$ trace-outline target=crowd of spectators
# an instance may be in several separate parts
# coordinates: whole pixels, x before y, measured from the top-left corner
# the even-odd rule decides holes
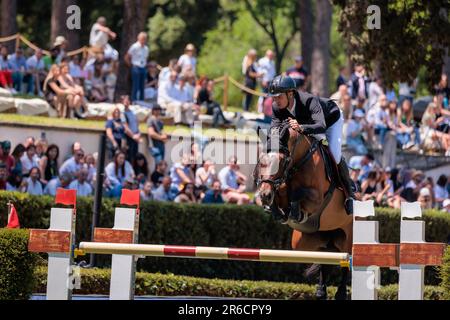
[[[211,160],[199,161],[199,146],[194,142],[191,146],[191,152],[183,154],[179,161],[175,163],[169,168],[165,160],[160,160],[157,164],[154,171],[150,171],[149,163],[144,154],[136,153],[132,159],[127,155],[127,151],[119,148],[114,153],[111,159],[108,159],[104,170],[103,195],[107,197],[116,198],[120,197],[122,189],[139,189],[143,200],[168,201],[179,203],[233,203],[239,205],[248,204],[252,201],[246,191],[247,177],[239,170],[238,159],[234,156],[229,159],[227,166],[216,172],[215,164]],[[11,152],[11,141],[0,141],[0,190],[4,190],[27,193],[33,195],[46,195],[55,196],[57,188],[64,188],[77,190],[77,196],[93,196],[96,187],[97,171],[97,154],[86,154],[79,142],[74,143],[67,158],[63,158],[59,147],[54,144],[49,144],[45,137],[37,140],[33,137],[29,137],[22,143],[17,144]]]

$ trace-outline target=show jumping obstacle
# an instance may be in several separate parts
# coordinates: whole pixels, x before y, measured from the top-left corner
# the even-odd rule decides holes
[[[380,281],[380,267],[399,268],[399,300],[423,300],[424,280],[424,267],[428,265],[441,265],[446,243],[426,243],[424,239],[425,225],[423,221],[404,220],[423,216],[418,203],[403,203],[401,209],[401,244],[381,244],[378,239],[378,222],[363,220],[375,216],[373,201],[355,202],[355,210],[353,238],[354,242],[352,256],[345,253],[250,249],[137,244],[139,224],[139,191],[123,190],[121,204],[136,205],[138,209],[116,208],[114,225],[112,229],[96,228],[94,232],[94,242],[81,242],[78,249],[74,249],[74,243],[76,212],[76,195],[74,190],[61,190],[57,192],[56,203],[68,205],[72,205],[73,209],[52,208],[50,230],[30,230],[29,252],[49,252],[47,292],[47,300],[69,300],[71,296],[74,278],[72,265],[74,256],[87,253],[112,254],[112,264],[110,294],[110,300],[129,300],[134,298],[134,288],[137,259],[145,256],[232,260],[244,260],[265,262],[312,263],[336,265],[352,268],[352,300],[376,300]]]

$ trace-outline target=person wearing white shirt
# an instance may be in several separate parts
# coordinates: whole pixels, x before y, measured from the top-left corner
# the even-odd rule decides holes
[[[118,36],[106,26],[106,18],[102,17],[99,17],[96,22],[93,26],[91,30],[89,43],[91,47],[103,49],[106,58],[110,58],[115,61],[117,61],[119,57],[118,51],[113,48],[109,43],[110,38],[113,40]]]
[[[75,177],[76,175],[84,165],[80,162],[84,157],[84,152],[81,148],[74,153],[74,156],[65,161],[63,164],[60,168],[59,172],[60,176],[64,175],[66,174],[72,176],[70,177]]]
[[[41,85],[44,81],[47,74],[45,70],[45,66],[44,62],[42,58],[43,57],[43,53],[41,49],[36,50],[34,55],[27,59],[26,64],[27,73],[24,78],[24,82],[28,83],[28,87],[27,89],[28,93],[34,94],[36,88],[38,95],[43,96]]]
[[[22,166],[22,174],[27,176],[30,172],[31,169],[35,167],[39,167],[39,159],[37,155],[36,154],[36,149],[35,145],[29,145],[26,149],[26,151],[22,157],[20,159]]]
[[[144,100],[146,75],[147,71],[146,67],[149,54],[149,49],[147,45],[147,35],[145,32],[141,32],[138,36],[137,42],[132,45],[129,49],[125,57],[126,63],[131,67],[132,83],[132,93],[131,97],[133,102],[140,100]]]
[[[374,106],[379,100],[380,96],[384,94],[384,92],[381,86],[383,81],[379,77],[369,84],[368,93],[369,98],[368,107],[370,108]]]
[[[126,179],[134,179],[135,175],[132,165],[127,161],[125,159],[125,153],[120,152],[115,155],[114,160],[105,167],[105,173],[107,178],[111,184],[112,188],[120,188],[124,184]]]
[[[40,180],[39,168],[35,167],[31,169],[29,178],[27,178],[25,185],[25,192],[31,195],[43,195],[43,190],[42,185],[39,180]]]
[[[387,98],[384,94],[381,94],[378,101],[373,108],[375,109],[374,123],[375,133],[379,133],[379,141],[381,147],[384,144],[385,136],[388,130],[389,116],[388,110],[389,106]]]
[[[434,188],[434,192],[435,200],[439,205],[443,204],[443,201],[449,198],[449,193],[446,188],[448,180],[447,175],[443,174],[439,176],[439,177]]]
[[[258,72],[262,73],[263,75],[261,82],[262,87],[265,91],[263,92],[267,92],[268,86],[269,84],[273,79],[276,75],[276,70],[274,60],[274,52],[271,50],[267,50],[265,56],[258,61]]]
[[[185,76],[181,76],[177,87],[178,91],[177,95],[180,102],[174,105],[174,124],[183,124],[187,125],[192,126],[194,122],[194,118],[198,116],[199,107],[193,103],[193,93],[189,85]]]
[[[77,180],[72,181],[69,186],[69,189],[77,190],[77,196],[91,196],[93,192],[92,186],[87,182],[88,172],[87,168],[83,168],[78,172],[78,176]]]
[[[209,159],[204,162],[203,166],[198,168],[195,174],[195,183],[196,187],[200,187],[211,188],[214,181],[217,180],[217,176],[214,164],[211,160],[210,161]]]
[[[194,57],[195,51],[195,46],[192,44],[188,44],[185,49],[185,53],[180,57],[178,61],[178,65],[182,68],[182,73],[183,73],[189,70],[196,74],[196,70],[197,60],[195,56]]]

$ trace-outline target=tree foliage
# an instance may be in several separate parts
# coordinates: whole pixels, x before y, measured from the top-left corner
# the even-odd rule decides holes
[[[339,5],[342,9],[339,28],[345,37],[349,39],[351,58],[354,62],[363,62],[370,70],[373,61],[381,73],[385,84],[389,86],[398,81],[411,81],[416,77],[421,66],[426,66],[426,80],[429,86],[438,81],[441,73],[444,60],[445,48],[450,47],[450,2],[439,0],[397,0],[393,1],[381,0],[334,0],[335,4]],[[369,5],[377,5],[381,10],[381,29],[369,30],[367,26],[367,9]]]

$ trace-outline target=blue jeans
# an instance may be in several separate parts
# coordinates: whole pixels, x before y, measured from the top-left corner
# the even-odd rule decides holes
[[[356,152],[357,155],[362,155],[367,154],[368,151],[363,142],[360,138],[355,138],[348,136],[346,142],[347,146]]]
[[[23,79],[24,77],[23,73],[19,72],[14,72],[12,75],[13,82],[13,86],[15,90],[19,93],[21,92]]]
[[[132,102],[140,100],[144,100],[145,82],[147,73],[147,69],[134,66],[133,66],[131,71],[132,79],[132,93],[131,98]]]
[[[153,156],[155,161],[155,165],[164,160],[165,154],[165,148],[164,146],[158,147],[159,146],[155,147],[151,147],[150,150],[151,155]]]
[[[389,129],[385,126],[380,125],[376,125],[375,128],[375,133],[379,133],[380,144],[383,145],[384,143],[385,138],[386,134]]]

